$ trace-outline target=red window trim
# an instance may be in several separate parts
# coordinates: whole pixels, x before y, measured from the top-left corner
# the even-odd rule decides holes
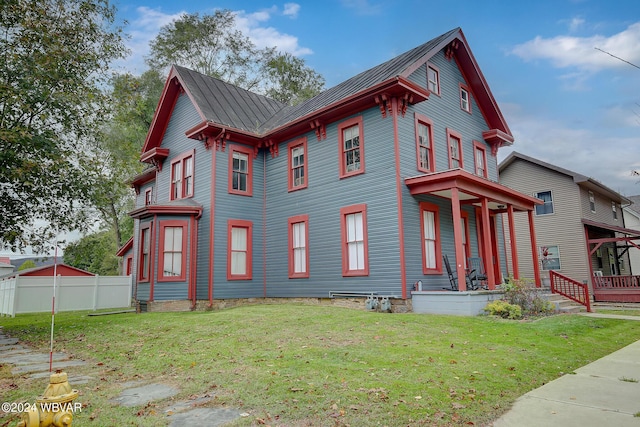
[[[460,106],[461,110],[466,112],[470,114],[472,114],[471,92],[468,86],[464,84],[460,83],[459,86]],[[468,109],[464,109],[462,102],[462,90],[466,90],[467,96]]]
[[[361,174],[365,172],[364,149],[363,120],[362,116],[358,116],[347,120],[338,125],[339,156],[339,175],[340,179]],[[346,169],[346,164],[344,156],[344,139],[343,130],[356,125],[357,125],[359,130],[359,140],[360,162],[360,167],[358,170],[347,172]]]
[[[288,218],[288,254],[289,278],[309,278],[309,228],[308,223],[309,219],[308,215],[300,215]],[[306,271],[303,273],[297,273],[294,271],[293,230],[293,224],[304,223],[305,225],[305,261]]]
[[[488,168],[486,150],[486,146],[479,141],[473,140],[473,145],[474,149],[473,153],[474,173],[479,176],[484,176],[482,177],[488,178]],[[478,170],[476,156],[477,151],[483,152],[482,153],[484,164],[484,173],[481,175]]]
[[[138,282],[150,282],[150,277],[152,269],[153,252],[152,249],[153,245],[152,232],[153,222],[148,222],[141,225],[139,232],[140,239],[139,240],[139,246],[138,250],[139,254],[139,260],[137,268],[138,270]],[[147,271],[144,271],[143,257],[144,243],[143,233],[146,229],[149,234],[149,251],[148,255],[149,259],[147,267]]]
[[[153,187],[151,187],[145,190],[144,202],[145,206],[151,205],[153,202]]]
[[[252,280],[252,261],[253,257],[252,250],[253,232],[252,234],[253,224],[251,221],[230,219],[226,222],[228,223],[227,242],[227,280]],[[247,228],[247,241],[246,274],[240,275],[234,275],[231,273],[232,247],[232,228]]]
[[[170,166],[170,200],[189,198],[193,197],[194,189],[195,161],[195,149],[193,149],[181,154],[172,160]],[[191,182],[189,186],[189,195],[185,196],[186,192],[185,183],[185,167],[186,159],[190,157],[192,158],[192,169]],[[174,197],[174,166],[177,162],[181,164],[181,171],[179,195],[178,197]]]
[[[253,191],[252,183],[253,179],[253,157],[254,153],[251,148],[239,145],[231,145],[229,149],[228,183],[228,191],[230,194],[234,194],[246,196],[253,196]],[[233,156],[234,152],[246,154],[248,158],[247,175],[247,190],[244,191],[233,189]]]
[[[432,93],[438,96],[441,96],[441,87],[440,76],[440,72],[438,67],[430,63],[427,63],[427,89]],[[436,72],[437,84],[437,92],[435,92],[431,91],[429,83],[429,68],[431,68]]]
[[[465,254],[464,266],[467,267],[467,261],[471,256],[471,243],[469,231],[470,230],[469,225],[469,214],[466,210],[461,210],[461,217],[463,221],[465,237],[466,237],[466,246],[463,241],[463,245]]]
[[[298,190],[303,189],[308,187],[308,166],[307,168],[308,161],[307,138],[303,137],[295,140],[289,143],[287,147],[288,153],[288,190],[289,192]],[[293,179],[292,152],[295,148],[299,147],[302,146],[304,153],[304,158],[302,167],[304,171],[304,183],[296,186]]]
[[[427,173],[435,171],[435,150],[433,134],[433,121],[426,116],[418,113],[415,113],[414,119],[415,125],[414,124],[416,142],[417,168],[419,171]],[[420,165],[420,151],[421,145],[420,145],[418,129],[419,129],[419,124],[423,124],[427,126],[429,135],[430,147],[429,146],[430,158],[429,156],[430,164],[430,168],[425,168]]]
[[[453,169],[452,155],[450,141],[451,137],[457,138],[458,142],[459,163],[460,162],[459,168],[462,169],[464,168],[463,156],[462,143],[462,138],[461,134],[449,128],[446,129],[447,135],[447,142],[446,140],[448,155],[449,165],[449,169]]]
[[[369,276],[368,248],[367,215],[367,204],[358,204],[351,206],[340,208],[341,224],[341,230],[342,261],[343,275],[345,277],[362,276]],[[349,264],[347,244],[346,216],[354,213],[362,213],[363,223],[363,234],[364,268],[360,270],[349,270]]]
[[[186,264],[187,256],[188,224],[188,220],[166,220],[159,222],[160,232],[159,237],[158,276],[157,282],[182,282],[186,281]],[[181,276],[164,276],[164,253],[165,231],[166,227],[182,227],[182,243]]]
[[[426,202],[421,202],[420,206],[421,247],[422,255],[422,266],[423,274],[430,275],[442,274],[442,256],[439,217],[439,207],[434,204]],[[435,246],[435,256],[436,268],[427,268],[426,259],[426,254],[424,244],[425,240],[424,225],[424,211],[434,212]]]

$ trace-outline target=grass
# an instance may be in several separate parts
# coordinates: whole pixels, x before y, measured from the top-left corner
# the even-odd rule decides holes
[[[598,308],[596,311],[597,313],[608,314],[624,315],[631,316],[640,316],[640,309],[604,309]]]
[[[111,402],[129,381],[162,382],[180,387],[179,400],[207,395],[216,396],[209,405],[236,408],[250,415],[234,423],[239,426],[262,424],[295,426],[398,425],[486,425],[506,411],[517,397],[579,367],[640,339],[640,330],[634,322],[569,315],[559,315],[526,322],[483,317],[463,317],[409,314],[382,314],[332,307],[285,304],[248,306],[212,312],[124,314],[90,317],[84,312],[56,314],[55,349],[88,361],[85,367],[68,369],[68,373],[90,375],[96,380],[77,387],[81,393],[78,401],[86,407],[73,417],[77,425],[107,426],[112,425],[160,426],[168,424],[162,409],[171,403],[162,400],[143,407],[125,408]],[[6,333],[42,351],[48,352],[51,315],[39,314],[0,319]],[[31,402],[44,391],[47,381],[12,375],[8,366],[0,366],[0,386],[6,402]],[[0,413],[0,426],[11,424],[18,419]]]

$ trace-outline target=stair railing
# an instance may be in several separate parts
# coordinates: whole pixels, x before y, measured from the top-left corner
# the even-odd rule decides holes
[[[568,277],[554,271],[550,270],[550,275],[551,289],[552,293],[557,293],[578,303],[586,307],[587,312],[591,312],[590,300],[588,286],[587,284],[581,283]]]

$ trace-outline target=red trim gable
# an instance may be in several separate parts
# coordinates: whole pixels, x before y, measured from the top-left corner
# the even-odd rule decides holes
[[[127,252],[131,250],[133,247],[133,236],[116,252],[116,256],[125,256]]]

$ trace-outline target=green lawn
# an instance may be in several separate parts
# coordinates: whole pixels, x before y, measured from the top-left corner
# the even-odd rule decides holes
[[[579,367],[640,339],[640,322],[593,318],[576,315],[559,315],[531,321],[511,321],[487,317],[463,317],[409,314],[381,314],[335,307],[285,304],[248,306],[213,312],[125,314],[89,317],[86,312],[56,314],[55,349],[89,361],[87,366],[67,372],[91,375],[95,381],[77,387],[82,394],[77,400],[87,406],[74,417],[74,426],[134,425],[145,426],[167,425],[162,409],[170,403],[160,401],[145,407],[127,408],[109,402],[122,390],[122,383],[137,380],[175,384],[182,390],[176,399],[215,394],[211,404],[240,409],[248,414],[237,425],[335,426],[386,425],[485,425],[508,409],[517,397]],[[46,314],[0,318],[6,333],[48,353],[51,316]],[[8,366],[0,367],[0,386],[5,401],[31,401],[43,392],[48,381],[12,377]],[[7,414],[0,414],[0,425],[12,425]]]

